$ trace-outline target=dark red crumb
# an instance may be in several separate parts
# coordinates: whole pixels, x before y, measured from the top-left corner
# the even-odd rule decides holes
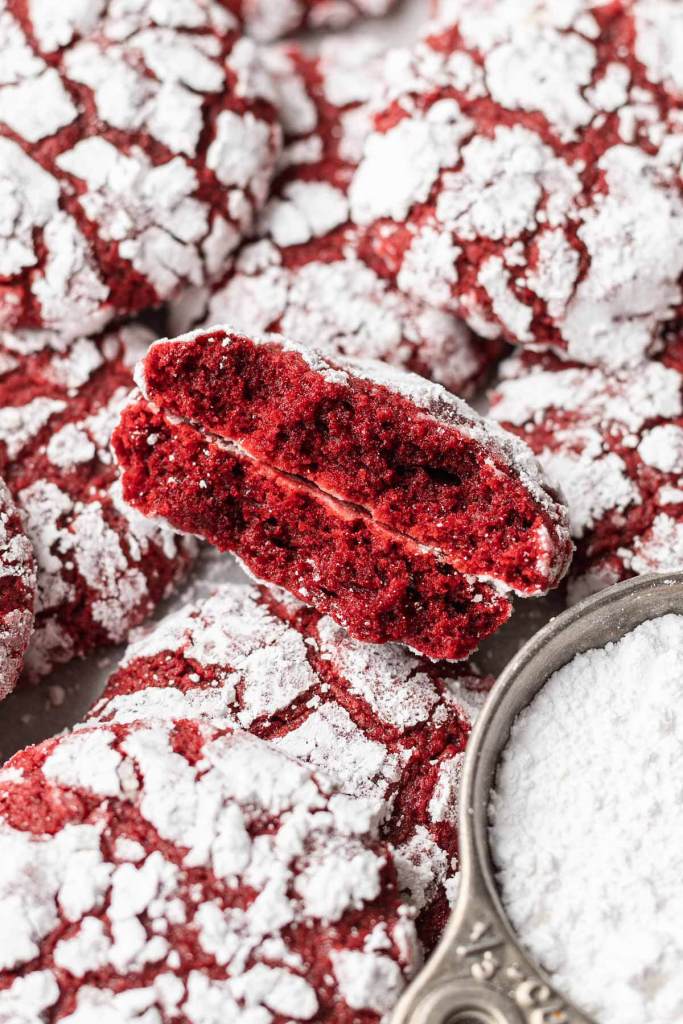
[[[114,437],[114,450],[123,469],[124,498],[142,513],[166,519],[174,528],[201,536],[220,549],[235,552],[255,576],[277,584],[342,623],[353,637],[375,643],[398,641],[432,658],[463,659],[510,617],[510,601],[492,585],[466,577],[405,536],[381,527],[359,508],[337,501],[305,482],[269,469],[227,442],[206,438],[190,424],[172,423],[142,400],[126,408]]]
[[[262,463],[306,479],[327,493],[363,507],[380,524],[408,535],[416,543],[439,548],[440,559],[459,571],[492,579],[523,594],[541,594],[557,584],[565,573],[572,548],[563,511],[545,487],[529,450],[488,424],[442,388],[377,364],[332,360],[277,337],[248,338],[221,327],[153,345],[138,377],[147,399],[166,413],[184,418],[211,433],[236,442]]]

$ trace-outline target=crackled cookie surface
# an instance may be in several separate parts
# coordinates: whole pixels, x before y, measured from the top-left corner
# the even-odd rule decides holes
[[[384,55],[375,42],[326,40],[317,56],[309,56],[296,46],[267,47],[262,57],[274,83],[278,110],[285,130],[285,148],[270,199],[259,217],[254,241],[242,246],[221,282],[210,289],[188,289],[174,304],[170,323],[175,334],[201,324],[232,323],[249,332],[277,331],[334,354],[380,359],[432,378],[460,395],[469,396],[500,355],[500,343],[475,337],[460,319],[405,296],[357,256],[357,231],[349,219],[348,188],[370,126],[369,102],[377,86]]]
[[[6,332],[0,340],[0,470],[21,512],[26,532],[35,551],[38,573],[35,629],[26,658],[30,675],[44,675],[53,665],[81,655],[101,644],[124,641],[130,628],[140,622],[168,592],[190,562],[195,544],[175,537],[168,528],[148,522],[122,501],[115,463],[109,449],[110,434],[132,385],[130,364],[152,338],[145,328],[130,326],[93,339],[82,338],[66,343],[59,335],[45,331]]]
[[[458,793],[465,747],[474,718],[491,682],[468,667],[436,666],[395,646],[378,647],[353,641],[338,625],[279,592],[226,584],[210,597],[187,607],[154,627],[130,647],[88,718],[108,724],[169,717],[206,720],[245,729],[301,761],[327,772],[348,793],[377,798],[382,802],[381,836],[391,843],[402,895],[418,912],[418,931],[425,947],[431,949],[442,933],[458,884]]]
[[[95,727],[51,740],[16,755],[0,773],[0,848],[4,870],[0,882],[0,1020],[84,1024],[97,1018],[199,1024],[241,1019],[266,1024],[287,1020],[349,1024],[379,1021],[389,1013],[418,962],[412,915],[399,900],[390,852],[376,837],[376,801],[342,795],[328,779],[251,736],[194,722],[157,722],[127,726]]]
[[[492,397],[492,416],[523,437],[536,453],[550,480],[563,490],[568,506],[572,532],[578,547],[569,594],[576,599],[617,581],[644,573],[673,571],[683,568],[683,359],[680,340],[673,339],[659,358],[649,360],[634,368],[608,373],[601,370],[562,362],[554,356],[526,354],[504,363],[503,378]]]
[[[165,518],[175,527],[205,537],[222,550],[234,550],[256,577],[274,582],[336,618],[358,639],[374,642],[400,641],[433,658],[463,659],[510,614],[509,589],[536,595],[558,584],[572,552],[562,506],[548,493],[529,449],[486,422],[443,388],[378,363],[336,360],[273,335],[250,339],[222,327],[155,344],[139,367],[138,382],[146,397],[126,410],[114,440],[127,500],[146,514]]]
[[[160,0],[132,5],[119,0],[54,5],[43,0],[0,0],[0,45],[4,61],[0,76],[0,194],[4,195],[0,235],[0,327],[48,327],[69,335],[92,334],[113,317],[160,304],[185,285],[199,285],[221,273],[226,259],[252,224],[255,213],[265,200],[281,139],[275,113],[264,97],[269,90],[252,43],[242,38],[236,18],[214,0]]]
[[[683,199],[679,166],[683,149],[683,88],[673,40],[680,37],[683,7],[660,0],[604,3],[587,0],[565,5],[543,0],[454,0],[412,50],[395,52],[386,67],[383,101],[350,192],[353,218],[368,228],[365,257],[409,294],[462,315],[482,334],[501,333],[514,343],[558,349],[584,362],[617,366],[635,362],[657,345],[661,326],[681,308],[683,260]]]
[[[232,8],[241,12],[246,31],[262,42],[271,41],[293,32],[304,29],[320,29],[331,30],[345,27],[360,17],[375,17],[385,14],[396,4],[397,0],[279,0],[275,3],[271,0],[226,0]]]
[[[36,594],[36,564],[32,546],[25,533],[21,516],[4,481],[0,478],[0,700],[13,690],[23,666],[23,659],[33,631]]]

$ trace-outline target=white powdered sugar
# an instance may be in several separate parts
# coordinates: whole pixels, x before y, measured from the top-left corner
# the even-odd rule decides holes
[[[24,531],[24,524],[10,492],[4,481],[0,478],[0,580],[2,584],[3,608],[0,614],[0,699],[4,698],[14,687],[22,669],[24,655],[29,643],[34,624],[36,589],[36,566],[33,548]]]
[[[676,1024],[683,1012],[683,982],[679,968],[683,952],[680,927],[680,842],[683,820],[679,781],[683,759],[683,691],[680,668],[683,658],[683,617],[668,615],[642,624],[615,643],[580,655],[554,674],[517,720],[501,760],[491,806],[491,844],[505,908],[521,940],[562,991],[601,1024]]]
[[[182,652],[183,659],[215,672],[214,685],[204,688],[197,686],[180,693],[172,689],[157,690],[152,685],[134,693],[108,699],[106,693],[91,713],[92,717],[125,722],[165,713],[164,702],[173,701],[178,717],[223,719],[225,723],[246,728],[265,716],[276,715],[314,687],[318,680],[306,657],[306,645],[302,635],[269,612],[253,588],[225,586],[200,605],[189,605],[163,620],[141,639],[128,647],[121,666],[124,671],[139,662],[166,652]]]
[[[316,988],[315,978],[332,977],[336,955],[358,949],[358,971],[375,974],[375,985],[346,1005],[369,1012],[376,1021],[393,1006],[418,962],[411,913],[393,897],[389,853],[376,839],[377,808],[372,801],[340,795],[330,781],[251,736],[204,727],[184,746],[182,726],[157,722],[111,731],[92,727],[50,742],[43,767],[29,766],[19,776],[10,768],[0,774],[0,788],[9,819],[22,802],[25,775],[40,786],[28,830],[0,820],[0,846],[4,870],[0,885],[0,966],[9,984],[0,990],[0,1019],[10,1020],[20,999],[36,1021],[68,999],[75,1008],[62,1019],[83,1024],[106,1004],[116,1006],[116,1020],[160,1020],[168,1014],[201,1023],[208,1019],[199,1008],[207,1002],[234,1018],[267,1023],[282,1016],[304,1021],[346,1000],[345,986]],[[69,821],[43,829],[50,819],[50,802],[70,801]],[[378,913],[385,938],[381,967],[373,938]],[[322,940],[312,946],[305,933],[314,927]],[[93,776],[93,763],[108,767]],[[41,971],[28,968],[40,956]]]
[[[388,12],[397,0],[279,0],[275,5],[269,0],[240,0],[239,5],[246,31],[262,42],[268,42],[302,29],[340,29],[361,16],[379,16]]]
[[[602,0],[582,0],[564,5],[548,0],[459,0],[441,5],[438,17],[411,51],[396,52],[386,61],[377,128],[370,135],[349,192],[353,220],[368,227],[371,247],[405,292],[464,316],[474,329],[497,332],[518,343],[558,349],[581,361],[615,367],[634,364],[656,348],[663,325],[675,317],[683,299],[683,195],[681,187],[680,77],[674,56],[683,25],[676,3],[628,3],[604,12]]]
[[[637,0],[634,5],[636,29],[635,52],[638,59],[645,65],[650,79],[655,82],[670,83],[679,93],[683,93],[683,70],[680,59],[681,49],[683,45],[683,10],[675,0],[659,0],[655,3],[644,0]]]
[[[378,953],[359,951],[343,951],[332,955],[332,959],[335,977],[345,1001],[353,1009],[371,1009],[378,1013],[388,1013],[394,1008],[403,987],[400,971],[394,961],[385,955]]]
[[[123,355],[126,344],[135,355],[148,346],[152,333],[137,324],[95,339],[79,338],[71,342],[46,330],[3,335],[0,347],[17,360],[8,364],[6,381],[0,376],[4,402],[21,404],[0,404],[0,443],[5,457],[5,471],[37,562],[36,625],[25,661],[30,675],[44,675],[57,662],[66,661],[100,643],[125,641],[129,631],[164,596],[192,558],[195,544],[178,539],[166,526],[149,522],[122,502],[110,445],[111,434],[133,383]]]
[[[653,571],[675,571],[683,567],[682,523],[683,519],[683,378],[665,349],[660,360],[647,360],[635,367],[615,371],[567,365],[557,359],[529,355],[513,357],[502,366],[502,378],[492,395],[491,416],[520,434],[531,446],[551,482],[562,492],[567,503],[572,534],[579,544],[569,595],[573,601],[629,575]]]
[[[37,262],[37,257],[33,245],[33,232],[44,227],[58,211],[59,188],[56,180],[35,162],[12,139],[0,138],[0,189],[3,199],[0,221],[0,272],[8,277]]]
[[[227,257],[252,226],[256,212],[263,205],[281,145],[281,131],[269,102],[271,88],[253,43],[241,38],[236,21],[221,4],[200,0],[177,4],[170,0],[139,4],[90,4],[69,0],[56,11],[42,0],[28,3],[25,23],[14,18],[7,0],[0,0],[0,41],[4,66],[0,78],[0,121],[14,136],[1,141],[0,273],[8,278],[0,308],[0,326],[53,327],[68,336],[99,330],[108,320],[166,300],[182,286],[203,284],[224,271]]]
[[[39,397],[22,406],[8,406],[0,409],[0,442],[4,444],[7,457],[11,460],[15,460],[29,442],[35,439],[54,414],[61,413],[66,407],[66,403],[62,400]]]
[[[208,598],[162,621],[129,647],[120,666],[87,718],[106,725],[179,717],[248,729],[267,738],[275,748],[335,779],[344,792],[377,801],[385,836],[391,840],[397,794],[401,793],[402,842],[394,851],[401,888],[419,912],[432,905],[457,873],[456,847],[443,836],[457,837],[459,785],[462,755],[456,747],[439,753],[432,745],[428,770],[434,773],[429,816],[407,824],[406,787],[420,753],[414,744],[426,730],[436,738],[444,725],[466,736],[483,700],[476,677],[431,678],[425,661],[394,645],[376,646],[355,641],[330,619],[317,617],[306,630],[293,624],[304,607],[289,598],[287,615],[270,607],[257,588],[226,584]],[[285,593],[275,592],[276,601],[287,600]]]
[[[374,40],[349,46],[344,42],[328,38],[313,58],[294,45],[266,47],[263,60],[274,81],[276,105],[285,129],[285,148],[270,199],[258,218],[254,241],[242,247],[223,281],[211,290],[189,289],[172,305],[170,328],[179,334],[198,324],[235,323],[244,331],[259,333],[275,330],[309,345],[352,356],[376,358],[410,368],[462,395],[470,394],[496,355],[495,348],[482,343],[456,318],[403,295],[390,281],[381,277],[357,256],[357,231],[349,222],[348,185],[370,127],[370,111],[385,56]]]
[[[611,366],[635,363],[652,345],[652,323],[647,314],[659,309],[661,320],[668,319],[681,301],[680,270],[683,266],[683,205],[677,168],[627,146],[614,146],[598,161],[598,169],[605,177],[607,193],[595,198],[592,209],[584,213],[578,235],[585,246],[591,269],[589,275],[579,282],[572,300],[568,303],[564,331],[570,355],[580,361],[593,362],[595,353],[601,354],[601,361]],[[670,263],[666,269],[661,266],[663,252]]]
[[[260,334],[275,329],[305,345],[321,348],[332,355],[379,359],[399,366],[412,366],[456,393],[467,396],[490,358],[486,349],[457,318],[430,308],[401,294],[351,253],[335,261],[314,260],[289,269],[278,247],[268,239],[244,246],[237,257],[234,270],[225,283],[211,293],[206,304],[202,298],[199,311],[188,293],[173,306],[171,326],[174,332],[186,331],[198,318],[207,324],[234,323],[247,332]]]
[[[106,0],[62,0],[57,6],[50,0],[29,0],[28,9],[41,49],[48,52],[70,44],[75,35],[82,36],[93,30],[105,7]]]

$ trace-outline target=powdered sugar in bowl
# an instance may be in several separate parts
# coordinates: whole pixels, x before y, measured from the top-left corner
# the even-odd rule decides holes
[[[576,726],[596,713],[586,702],[586,686],[578,686],[567,728],[572,735],[551,727],[550,701],[559,701],[558,689],[598,667],[607,653],[624,683],[624,707],[611,716],[616,737],[620,724],[639,714],[627,697],[629,675],[635,693],[634,656],[642,674],[642,706],[651,701],[661,657],[673,676],[676,661],[670,655],[670,642],[683,638],[683,573],[643,576],[601,592],[559,616],[529,641],[503,672],[476,727],[468,750],[462,787],[461,828],[462,883],[459,899],[443,940],[396,1010],[392,1024],[588,1024],[639,1021],[643,1024],[661,1024],[680,1019],[675,1008],[681,984],[669,984],[673,966],[655,950],[649,958],[654,968],[630,963],[628,983],[604,970],[604,993],[597,992],[601,975],[581,970],[582,957],[574,936],[581,935],[604,964],[622,963],[644,939],[640,921],[632,942],[626,936],[627,921],[610,930],[619,937],[621,952],[610,943],[608,927],[599,936],[587,930],[588,919],[597,931],[599,914],[573,916],[559,878],[567,863],[561,852],[581,850],[580,840],[566,843],[582,827],[569,817],[580,774],[587,766],[598,775],[590,734]],[[537,737],[543,738],[537,762],[514,759],[515,744],[530,721]],[[614,814],[614,801],[605,789],[601,812],[600,791],[608,779],[595,778],[593,815]],[[539,957],[549,949],[567,955],[566,964],[551,963],[557,979],[540,968],[529,948]],[[659,739],[644,727],[638,757],[648,767],[647,744],[654,748]],[[599,864],[591,828],[583,831],[586,862]],[[523,854],[510,872],[510,863],[500,864],[516,837]],[[564,778],[558,766],[564,756],[563,741],[573,748],[574,764]],[[669,716],[663,706],[658,729],[678,732],[674,708]],[[514,884],[514,871],[528,871],[528,906],[524,906],[522,886]],[[556,881],[535,856],[552,859],[558,849]],[[545,789],[551,814],[538,817],[533,813]],[[619,895],[603,902],[607,912],[619,913]],[[634,860],[639,859],[641,835],[634,820]],[[614,880],[624,876],[625,861],[614,858]],[[583,1006],[599,1007],[593,1018],[567,997],[567,991]],[[521,772],[535,774],[533,800]],[[644,642],[653,650],[652,672],[642,672],[648,663]],[[654,927],[646,932],[648,941],[655,944],[662,934]],[[558,796],[554,809],[549,781],[553,773]],[[524,945],[511,923],[512,918],[524,928]],[[661,893],[651,891],[652,919]],[[655,766],[653,778],[658,780],[667,764]],[[657,792],[652,793],[650,804],[658,814]],[[543,930],[560,941],[543,942]],[[600,652],[592,665],[586,652]],[[562,805],[568,810],[566,821],[557,808]],[[615,704],[620,691],[613,680]],[[564,705],[557,703],[558,721]],[[680,885],[673,898],[682,899]],[[672,829],[672,842],[681,850]]]

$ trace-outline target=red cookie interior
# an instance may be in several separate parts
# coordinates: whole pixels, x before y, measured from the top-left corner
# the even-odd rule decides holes
[[[438,548],[442,561],[460,572],[489,578],[524,595],[543,593],[560,582],[572,552],[563,509],[544,487],[536,465],[527,448],[486,422],[441,387],[377,364],[333,360],[272,335],[255,340],[221,327],[153,345],[137,378],[147,398],[166,414],[184,419],[215,435],[235,442],[260,462],[313,483],[325,493],[360,506],[379,524],[405,534],[417,544]]]
[[[400,642],[432,658],[463,659],[509,618],[511,601],[492,584],[462,574],[405,535],[387,530],[356,506],[341,502],[301,479],[275,471],[230,442],[207,436],[193,425],[166,417],[143,399],[126,408],[112,440],[121,467],[125,499],[145,515],[164,519],[176,529],[203,537],[219,549],[236,553],[253,576],[277,584],[341,623],[355,638],[375,643]]]

